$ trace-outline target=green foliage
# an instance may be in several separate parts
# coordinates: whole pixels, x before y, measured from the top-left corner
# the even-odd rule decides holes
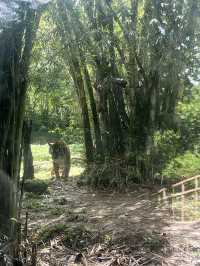
[[[58,216],[62,215],[65,211],[65,208],[57,207],[55,208],[53,208],[50,212],[51,215],[55,215]]]
[[[195,150],[199,150],[200,148],[200,95],[200,87],[192,87],[186,91],[187,95],[183,98],[183,101],[179,103],[177,110],[180,127],[181,141],[184,150],[189,149]]]
[[[193,176],[200,173],[200,156],[199,154],[195,154],[189,151],[188,151],[182,155],[177,156],[177,157],[169,162],[166,167],[163,171],[163,175],[167,178],[174,179],[178,179],[183,176],[188,177]]]
[[[67,225],[65,224],[62,223],[54,225],[44,227],[39,233],[37,237],[39,243],[40,241],[42,242],[46,242],[51,239],[52,239],[56,236],[63,233],[67,228]]]
[[[155,168],[154,172],[158,173],[161,173],[163,169],[168,162],[176,157],[180,151],[180,145],[181,147],[180,139],[180,135],[172,130],[166,130],[162,132],[156,132],[154,136],[154,149],[151,155],[151,159]]]
[[[50,161],[51,159],[51,155],[49,153],[49,148],[48,144],[44,143],[47,145],[42,145],[32,144],[31,147],[34,159],[34,161],[41,161],[39,162],[46,161]]]
[[[58,139],[63,139],[66,143],[70,144],[79,143],[83,143],[83,140],[82,129],[76,125],[74,125],[70,123],[70,125],[66,128],[65,129],[59,128],[55,128],[54,130],[48,131],[49,135],[49,138]]]
[[[97,237],[97,232],[89,230],[86,226],[81,225],[71,226],[67,225],[64,223],[48,226],[42,229],[39,233],[37,238],[39,243],[41,240],[42,242],[46,242],[55,237],[59,235],[63,235],[63,242],[66,247],[70,248],[79,249],[87,247],[90,244],[95,243],[95,241]]]
[[[145,248],[150,250],[151,252],[155,252],[159,250],[166,249],[167,245],[169,248],[169,240],[164,236],[159,233],[155,232],[151,232],[153,233],[145,233],[147,234],[143,236],[144,240],[144,246]]]
[[[82,225],[79,226],[73,227],[68,228],[68,230],[65,230],[64,239],[64,244],[66,247],[77,248],[85,248],[89,243],[90,245],[93,239],[93,233],[86,227]]]
[[[43,180],[25,180],[24,185],[24,191],[37,194],[42,194],[47,193],[48,186],[48,182]]]
[[[38,140],[44,138],[54,140],[62,138],[68,143],[82,142],[82,131],[80,127],[80,113],[78,113],[79,107],[76,97],[71,78],[62,56],[62,48],[57,35],[54,31],[54,25],[51,18],[46,11],[41,18],[39,29],[37,33],[35,44],[33,48],[33,52],[29,74],[30,80],[26,108],[26,114],[33,122],[33,138]]]
[[[64,140],[68,144],[85,142],[85,149],[86,155],[90,154],[96,164],[101,160],[102,164],[89,166],[86,175],[86,183],[96,186],[113,187],[125,186],[130,182],[150,179],[155,175],[162,176],[164,169],[175,162],[177,156],[184,153],[187,149],[198,151],[200,124],[200,98],[198,89],[191,88],[190,78],[198,79],[196,63],[198,55],[197,19],[194,10],[198,10],[199,4],[195,1],[155,1],[134,1],[133,5],[125,1],[123,5],[113,1],[99,1],[98,5],[91,6],[92,1],[80,1],[76,3],[72,0],[52,3],[42,17],[34,46],[30,70],[30,86],[28,95],[26,113],[33,119],[33,137],[40,143],[44,143],[48,140]],[[50,161],[49,155],[38,154],[38,161]],[[117,87],[115,80],[122,80],[126,83],[126,87]],[[190,92],[191,96],[186,97],[186,92]],[[100,112],[94,115],[95,108]],[[129,154],[125,160],[122,155]],[[36,171],[41,170],[40,165]],[[184,97],[180,99],[182,93]]]
[[[29,210],[34,210],[36,212],[40,212],[46,209],[46,205],[45,207],[44,204],[39,201],[38,198],[32,198],[28,197],[27,200],[28,198],[27,202],[24,203],[24,208],[28,209]]]
[[[161,150],[165,149],[164,150],[164,154],[166,158],[170,153],[172,156],[170,162],[167,158],[165,166],[163,170],[163,174],[166,178],[173,179],[179,179],[182,175],[187,177],[199,174],[200,170],[200,135],[200,92],[199,87],[191,87],[184,91],[184,95],[182,101],[178,103],[177,110],[177,114],[179,133],[174,136],[173,141],[170,145],[161,145]],[[168,143],[169,137],[166,139]],[[161,151],[161,159],[163,153]],[[173,149],[175,153],[173,155]]]
[[[93,164],[88,166],[86,170],[80,177],[78,183],[78,185],[84,185],[86,184],[94,187],[111,188],[116,188],[120,190],[131,184],[131,182],[138,181],[135,177],[134,173],[134,169],[135,168],[130,165],[128,165],[127,160],[119,159],[115,159],[107,161],[106,163],[100,164]]]

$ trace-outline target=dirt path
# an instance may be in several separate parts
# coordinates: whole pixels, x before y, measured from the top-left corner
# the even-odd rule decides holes
[[[58,181],[54,181],[50,186],[50,194],[35,200],[31,207],[29,205],[30,220],[29,225],[30,231],[34,232],[39,229],[60,224],[68,224],[71,226],[78,224],[83,224],[92,229],[98,231],[111,239],[113,243],[119,243],[129,248],[129,253],[139,251],[153,254],[156,258],[152,263],[151,259],[140,263],[139,261],[134,264],[129,263],[129,265],[178,265],[182,266],[191,265],[200,265],[200,222],[186,223],[176,223],[172,222],[168,208],[159,206],[152,199],[152,195],[148,189],[140,189],[138,186],[134,191],[130,191],[122,194],[118,193],[100,192],[96,192],[83,188],[79,188],[72,182],[66,183]],[[37,265],[68,265],[66,259],[70,253],[72,258],[74,254],[61,243],[58,240],[56,248],[52,248],[52,244],[45,244],[40,250],[40,261]],[[105,265],[100,263],[94,262],[90,265]],[[127,265],[127,259],[125,263],[120,265]],[[110,265],[110,260],[106,265]]]

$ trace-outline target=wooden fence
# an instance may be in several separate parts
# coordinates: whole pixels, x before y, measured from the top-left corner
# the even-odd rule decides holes
[[[168,188],[164,188],[159,191],[158,192],[158,198],[159,202],[162,202],[169,203],[169,206],[171,206],[172,216],[174,221],[175,213],[174,215],[173,199],[180,197],[181,197],[181,221],[184,222],[185,220],[185,197],[190,194],[194,194],[194,197],[195,201],[198,201],[199,199],[200,184],[199,179],[200,181],[200,175],[196,175],[196,176],[191,177],[172,185],[171,188],[167,189]],[[187,186],[189,183],[190,185],[190,187],[188,189]],[[174,192],[178,190],[180,191],[176,192]]]
[[[196,175],[196,176],[191,177],[177,183],[172,185],[171,187],[171,191],[168,192],[167,188],[164,188],[158,191],[158,199],[161,200],[165,200],[173,198],[180,197],[180,195],[182,199],[184,199],[186,195],[193,193],[195,194],[195,199],[198,200],[198,193],[200,190],[199,182],[200,178],[200,175]],[[185,185],[189,183],[193,183],[194,187],[195,188],[189,189],[187,189]],[[179,192],[175,192],[175,188],[176,189],[179,188],[180,188],[181,191]]]

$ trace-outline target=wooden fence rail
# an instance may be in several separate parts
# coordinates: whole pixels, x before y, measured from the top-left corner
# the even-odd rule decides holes
[[[171,191],[173,192],[168,192],[167,188],[162,188],[162,189],[158,191],[158,199],[161,200],[166,200],[171,198],[175,198],[181,196],[183,200],[185,196],[186,195],[192,193],[196,194],[195,195],[195,199],[198,200],[198,192],[200,191],[200,187],[199,185],[200,175],[196,175],[196,176],[191,177],[177,183],[172,185],[171,187]],[[193,181],[194,181],[194,188],[190,189],[186,189],[186,184]],[[180,187],[181,188],[181,192],[175,192],[175,188],[176,189]]]
[[[199,200],[200,184],[199,179],[200,181],[200,175],[196,175],[196,176],[191,177],[172,185],[171,188],[167,189],[168,188],[163,188],[157,192],[159,202],[163,202],[167,203],[170,207],[172,212],[172,217],[174,220],[175,216],[175,211],[174,207],[173,202],[175,198],[181,197],[181,222],[184,222],[185,220],[185,199],[186,195],[193,193],[194,193],[195,202]],[[187,186],[188,183],[192,184],[193,182],[193,188],[191,188],[191,185],[188,189]],[[174,191],[178,189],[179,189],[179,193]]]

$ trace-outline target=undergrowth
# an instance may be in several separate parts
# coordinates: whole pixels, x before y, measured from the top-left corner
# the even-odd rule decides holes
[[[187,152],[183,154],[178,156],[173,160],[170,161],[167,165],[163,172],[163,174],[167,179],[171,179],[175,181],[178,181],[182,176],[188,177],[196,175],[200,173],[200,154],[196,153],[196,154],[189,151],[187,151]]]
[[[79,251],[84,250],[96,244],[102,244],[108,247],[116,246],[134,246],[135,249],[141,250],[141,248],[151,252],[157,252],[166,253],[170,247],[168,239],[166,236],[158,232],[146,232],[128,233],[123,236],[117,237],[112,234],[113,233],[109,234],[105,232],[100,232],[96,229],[92,229],[82,224],[80,225],[69,226],[64,223],[60,223],[55,225],[47,226],[42,229],[37,236],[37,242],[43,244],[57,237],[62,238],[62,243],[68,248]]]
[[[48,188],[49,182],[46,180],[38,180],[34,179],[36,180],[25,180],[23,187],[24,185],[24,191],[26,192],[38,194],[43,194],[48,192]]]
[[[79,225],[70,226],[64,223],[60,223],[55,225],[47,226],[42,229],[37,236],[37,242],[40,243],[44,243],[49,241],[58,236],[62,236],[62,241],[65,246],[69,248],[77,249],[81,249],[100,241],[100,236],[99,232],[88,228],[84,225],[83,224]]]
[[[200,173],[200,154],[196,154],[188,151],[183,154],[177,156],[169,161],[161,172],[156,170],[157,166],[156,164],[152,165],[152,173],[151,170],[151,161],[149,166],[149,172],[147,172],[147,176],[141,176],[136,167],[126,159],[115,159],[108,161],[110,162],[92,164],[88,165],[86,169],[79,178],[78,185],[86,185],[91,186],[95,188],[114,188],[119,190],[141,183],[150,185],[154,186],[155,185],[170,185],[179,181],[185,178],[190,177],[196,175]]]
[[[118,159],[103,163],[105,164],[92,164],[87,167],[85,171],[80,177],[78,183],[78,185],[88,185],[97,188],[111,188],[122,189],[126,187],[131,184],[138,183],[139,183],[139,179],[135,178],[133,174],[134,170],[133,166],[128,164],[126,160]]]

